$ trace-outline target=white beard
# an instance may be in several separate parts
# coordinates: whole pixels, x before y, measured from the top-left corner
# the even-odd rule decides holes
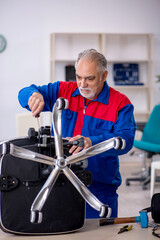
[[[85,98],[90,99],[88,100],[92,100],[95,96],[96,95],[94,91],[93,90],[89,88],[85,88],[79,87],[80,94]],[[85,93],[80,90],[90,91],[88,92],[90,93]]]

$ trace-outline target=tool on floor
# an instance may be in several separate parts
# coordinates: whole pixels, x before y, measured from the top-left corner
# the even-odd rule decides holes
[[[128,226],[130,225],[126,225],[122,227],[121,227],[118,233],[118,234],[128,231],[132,229],[133,225]]]
[[[111,224],[115,224],[130,223],[139,222],[141,223],[141,227],[143,228],[147,228],[148,226],[148,220],[147,211],[140,211],[140,216],[131,217],[117,218],[116,218],[100,219],[99,223],[101,227],[102,226]]]

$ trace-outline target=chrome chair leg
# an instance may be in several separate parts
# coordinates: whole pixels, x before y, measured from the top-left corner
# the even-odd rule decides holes
[[[99,216],[102,217],[107,217],[107,218],[111,216],[111,208],[108,207],[108,205],[105,205],[98,200],[88,189],[79,179],[72,171],[72,170],[67,167],[63,171],[66,176],[78,191],[81,195],[91,207],[98,211],[99,211]]]
[[[41,223],[42,221],[42,213],[41,211],[52,189],[61,171],[61,169],[60,168],[56,166],[52,171],[49,176],[42,188],[35,199],[31,207],[31,212],[30,221],[33,223]]]

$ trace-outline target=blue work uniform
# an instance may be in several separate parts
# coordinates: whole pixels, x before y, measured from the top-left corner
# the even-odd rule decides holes
[[[62,133],[63,137],[72,137],[77,135],[81,135],[90,138],[93,145],[114,137],[121,136],[126,142],[126,148],[123,150],[119,150],[111,149],[98,155],[88,158],[88,168],[92,173],[93,179],[92,183],[89,187],[90,191],[102,202],[112,208],[112,213],[111,217],[117,217],[118,207],[118,195],[116,192],[121,183],[121,176],[119,170],[119,162],[118,155],[126,154],[132,147],[136,128],[136,126],[133,114],[134,107],[128,98],[123,94],[108,86],[107,82],[104,83],[104,86],[101,92],[95,100],[86,100],[80,93],[76,82],[56,82],[41,86],[32,85],[23,89],[19,93],[19,101],[22,107],[29,109],[28,102],[29,98],[34,92],[38,92],[42,94],[44,98],[45,104],[43,111],[52,111],[54,103],[56,102],[57,98],[62,97],[69,100],[69,108],[62,112]],[[86,218],[99,218],[99,213],[87,204],[86,209]]]

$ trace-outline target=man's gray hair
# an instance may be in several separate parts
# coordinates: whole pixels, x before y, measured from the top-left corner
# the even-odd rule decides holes
[[[107,69],[107,61],[105,57],[100,53],[94,49],[88,49],[78,54],[78,57],[75,63],[75,70],[76,68],[78,63],[81,59],[93,61],[97,62],[97,65],[98,69],[97,69],[102,75]]]

